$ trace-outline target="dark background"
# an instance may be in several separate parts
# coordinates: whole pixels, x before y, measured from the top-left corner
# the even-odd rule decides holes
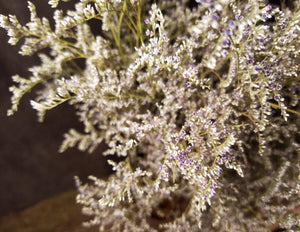
[[[110,169],[101,153],[104,148],[104,145],[91,154],[80,152],[75,149],[70,149],[61,154],[57,152],[63,139],[63,134],[67,132],[70,128],[76,128],[82,131],[82,125],[78,123],[73,108],[67,104],[58,107],[53,110],[49,111],[43,123],[37,123],[36,111],[31,108],[29,101],[34,97],[34,93],[27,94],[20,103],[19,110],[13,116],[7,117],[6,113],[10,106],[10,100],[11,94],[8,89],[12,84],[11,75],[18,74],[24,77],[29,77],[30,73],[26,70],[34,64],[39,64],[39,60],[37,56],[27,57],[23,57],[18,54],[19,46],[12,46],[7,43],[8,37],[5,30],[0,29],[0,136],[0,216],[22,209],[34,204],[39,201],[67,190],[75,189],[73,176],[78,175],[83,181],[90,174],[102,177],[109,175]],[[0,15],[16,14],[21,24],[26,24],[29,20],[29,12],[27,8],[27,1],[23,0],[0,0]],[[39,17],[44,17],[51,18],[53,14],[53,9],[47,4],[48,0],[31,0],[36,6]],[[73,5],[72,0],[71,3],[60,3],[59,7],[65,9]]]

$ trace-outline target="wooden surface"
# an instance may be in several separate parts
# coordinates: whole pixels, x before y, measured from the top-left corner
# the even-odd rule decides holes
[[[86,228],[82,226],[82,222],[86,221],[88,219],[81,214],[81,206],[75,203],[76,191],[69,191],[55,197],[44,200],[29,208],[19,212],[10,214],[10,215],[0,218],[0,231],[3,232],[94,232],[99,231],[98,227]]]

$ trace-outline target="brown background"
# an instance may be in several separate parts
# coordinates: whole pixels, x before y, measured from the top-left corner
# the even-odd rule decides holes
[[[75,127],[82,131],[82,125],[79,124],[71,106],[65,104],[49,112],[46,116],[44,123],[38,123],[36,113],[30,106],[29,101],[35,93],[27,94],[21,102],[18,112],[14,116],[7,117],[6,113],[10,106],[10,98],[11,94],[7,89],[12,85],[11,76],[15,74],[19,74],[24,77],[28,77],[30,73],[26,70],[34,64],[39,64],[39,60],[36,56],[30,57],[23,57],[18,54],[19,46],[12,46],[7,44],[8,38],[5,30],[0,29],[0,122],[0,209],[0,216],[25,208],[41,200],[55,195],[61,192],[71,189],[75,189],[74,185],[73,176],[77,175],[85,181],[87,175],[91,174],[101,177],[107,176],[110,169],[106,163],[105,158],[101,156],[102,147],[92,154],[80,152],[75,149],[71,149],[62,154],[58,153],[58,149],[63,139],[63,135],[70,128]],[[26,0],[0,0],[0,14],[16,14],[23,25],[29,21],[29,16]],[[48,18],[52,16],[54,10],[47,4],[48,0],[31,0],[37,6],[37,12],[40,17],[45,16]],[[61,2],[60,6],[66,8],[73,5]]]

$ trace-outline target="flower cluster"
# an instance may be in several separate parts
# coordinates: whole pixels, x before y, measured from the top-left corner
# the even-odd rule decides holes
[[[130,0],[80,0],[71,11],[56,10],[53,17],[55,24],[53,31],[48,20],[37,16],[35,6],[29,2],[28,6],[31,13],[31,21],[24,26],[19,23],[16,16],[0,16],[0,27],[5,28],[10,38],[8,42],[14,45],[22,38],[21,55],[39,54],[42,63],[29,69],[32,74],[29,78],[13,76],[16,85],[12,86],[12,107],[8,112],[8,116],[15,112],[22,97],[37,85],[41,86],[31,104],[42,121],[47,111],[67,102],[76,108],[78,119],[84,124],[84,132],[72,129],[67,133],[59,151],[77,146],[80,150],[92,152],[103,140],[109,148],[102,154],[121,157],[119,162],[108,161],[115,173],[105,181],[92,176],[90,183],[84,184],[76,177],[78,191],[77,202],[83,205],[83,212],[91,216],[91,220],[84,225],[98,225],[101,231],[267,231],[275,224],[290,231],[300,229],[300,215],[295,210],[300,201],[300,142],[299,138],[300,120],[300,25],[300,1],[295,1],[289,7],[282,4],[280,8],[265,1],[228,0],[166,1]],[[52,0],[48,3],[55,9],[59,4],[59,0]],[[98,21],[98,27],[92,28]]]

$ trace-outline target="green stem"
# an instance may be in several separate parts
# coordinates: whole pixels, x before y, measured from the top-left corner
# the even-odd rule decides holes
[[[288,109],[284,109],[289,112],[300,116],[300,112],[290,109],[286,108]],[[280,107],[281,106],[268,102],[268,104],[269,104],[273,107],[279,109]]]
[[[139,38],[141,42],[142,45],[143,43],[143,36],[142,36],[143,34],[141,22],[141,10],[142,0],[139,0],[137,16],[137,22],[138,32]]]

